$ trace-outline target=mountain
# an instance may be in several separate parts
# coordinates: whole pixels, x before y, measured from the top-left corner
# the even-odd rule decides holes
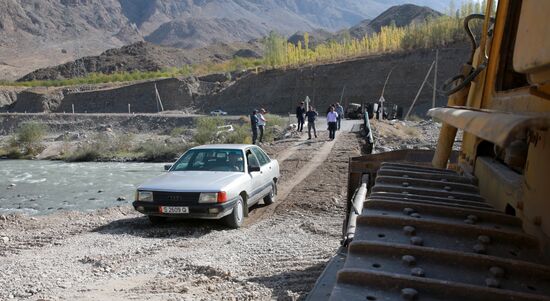
[[[247,32],[242,30],[249,22],[245,20],[218,19],[214,20],[201,20],[192,18],[187,21],[172,21],[165,23],[146,38],[152,43],[140,42],[117,49],[108,50],[98,56],[88,56],[56,66],[38,69],[22,77],[19,81],[64,79],[83,76],[89,73],[97,72],[110,74],[119,71],[156,71],[172,67],[180,68],[186,65],[217,62],[230,59],[235,56],[248,57],[258,57],[262,51],[260,42]],[[343,30],[333,33],[320,29],[309,31],[309,47],[314,47],[328,40],[340,40],[351,37],[360,38],[367,34],[378,32],[382,26],[393,24],[397,26],[405,26],[417,22],[421,22],[429,18],[439,16],[439,13],[427,7],[422,7],[414,5],[403,5],[391,7],[373,20],[365,20],[348,30]],[[299,31],[287,38],[289,42],[295,44],[299,42],[305,43],[305,32]],[[195,44],[186,44],[182,41],[196,40]],[[248,43],[230,41],[251,39]],[[205,47],[187,49],[201,44]],[[222,35],[228,31],[232,35]],[[198,27],[202,30],[193,30]]]
[[[416,23],[423,22],[428,19],[442,16],[442,14],[426,6],[419,6],[412,4],[405,4],[391,7],[372,20],[366,19],[348,29],[344,29],[334,33],[329,32],[322,30],[316,30],[309,32],[310,36],[310,48],[318,44],[331,40],[341,41],[345,39],[354,38],[360,39],[367,35],[371,35],[380,31],[382,27],[389,26],[393,24],[398,27],[404,27]],[[304,37],[303,32],[299,31],[290,37],[288,41],[296,45],[300,41],[304,44]]]
[[[116,72],[149,71],[159,71],[168,68],[180,68],[186,65],[191,65],[203,63],[215,63],[230,59],[236,56],[246,57],[257,56],[261,50],[260,45],[252,42],[246,43],[239,43],[225,44],[219,43],[210,45],[206,48],[198,48],[190,50],[159,46],[146,42],[138,42],[118,49],[110,49],[98,56],[92,56],[86,57],[70,62],[56,66],[38,69],[22,77],[19,81],[46,80],[52,80],[73,78],[86,75],[89,73],[101,73],[110,74]]]
[[[390,6],[409,2],[429,6],[436,9],[442,9],[448,4],[438,0],[244,0],[1,0],[0,5],[0,78],[13,78],[37,68],[67,62],[86,56],[97,55],[106,50],[145,40],[161,44],[188,48],[200,47],[213,42],[228,42],[258,37],[272,30],[289,35],[299,30],[308,31],[318,28],[330,31],[334,31],[349,27],[365,19],[374,17]]]
[[[428,7],[424,6],[419,6],[411,4],[405,4],[403,5],[393,6],[388,9],[371,21],[366,20],[353,27],[349,30],[351,36],[357,38],[380,31],[382,27],[393,24],[398,27],[403,27],[415,23],[423,22],[428,19],[442,16],[443,14]]]
[[[269,31],[268,26],[256,26],[251,22],[245,19],[232,20],[227,18],[217,19],[199,19],[193,18],[182,20],[172,21],[165,23],[152,33],[145,38],[146,41],[159,45],[188,49],[202,47],[217,43],[230,43],[236,41],[248,41],[266,35]]]

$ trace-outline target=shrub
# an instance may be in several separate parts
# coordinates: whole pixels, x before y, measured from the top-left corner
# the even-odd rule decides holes
[[[112,151],[112,147],[108,138],[100,133],[98,133],[92,138],[92,142],[86,144],[82,146],[73,153],[65,156],[64,160],[70,162],[84,162],[97,161],[106,159],[110,158]]]
[[[41,144],[41,142],[46,133],[44,125],[37,123],[32,122],[20,125],[22,126],[17,130],[15,140],[12,141],[12,147],[18,147],[24,150],[25,155],[35,155],[40,152],[43,147]]]
[[[204,144],[209,144],[215,141],[217,137],[218,127],[224,125],[225,123],[223,119],[219,117],[201,117],[196,120],[196,125],[197,131],[193,139],[196,143],[201,145]]]
[[[222,139],[222,143],[233,144],[250,144],[252,143],[251,132],[249,127],[245,126],[233,125],[234,131],[232,132],[224,133],[224,135],[220,138]]]
[[[173,137],[181,137],[186,131],[186,129],[181,127],[179,127],[172,129],[170,132],[170,136]]]
[[[266,114],[267,125],[264,131],[264,137],[263,141],[267,142],[271,142],[280,138],[280,136],[284,130],[288,127],[289,123],[288,119],[278,115]]]
[[[12,145],[1,148],[0,149],[0,158],[17,159],[21,159],[25,156],[24,155],[18,147],[12,146],[10,146]]]
[[[93,144],[92,144],[79,149],[73,153],[65,157],[65,161],[70,162],[88,162],[97,161],[103,158],[101,153],[100,150],[96,149]]]
[[[122,134],[116,137],[113,142],[112,145],[111,150],[115,152],[129,152],[133,145],[134,137],[134,135],[130,133],[125,133],[127,134]]]
[[[175,160],[188,149],[191,148],[187,145],[181,144],[173,144],[169,145],[165,144],[159,144],[148,142],[150,143],[145,143],[140,146],[139,151],[141,155],[140,159],[143,161],[154,162],[171,162]]]
[[[289,119],[278,115],[268,114],[265,116],[268,121],[268,125],[276,125],[282,128],[286,128],[289,124]]]

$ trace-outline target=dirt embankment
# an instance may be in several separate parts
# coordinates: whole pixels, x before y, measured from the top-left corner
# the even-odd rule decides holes
[[[0,135],[12,135],[22,124],[32,122],[43,124],[47,130],[53,134],[61,134],[65,132],[90,131],[98,131],[108,127],[129,133],[134,133],[147,132],[152,134],[159,133],[168,133],[175,128],[187,128],[193,125],[197,116],[191,115],[170,115],[148,114],[137,114],[133,115],[127,114],[0,114]]]
[[[431,64],[435,58],[435,50],[416,50],[406,52],[374,56],[336,63],[282,70],[273,70],[257,73],[233,74],[230,80],[222,75],[197,78],[157,80],[108,89],[79,91],[81,89],[56,89],[49,93],[38,95],[31,91],[18,94],[15,102],[0,109],[21,112],[71,112],[73,103],[77,112],[102,112],[123,113],[128,111],[128,104],[132,105],[133,111],[153,113],[158,111],[154,86],[156,84],[166,110],[185,110],[191,108],[208,112],[215,109],[222,109],[232,114],[248,114],[253,108],[264,107],[273,113],[284,114],[294,111],[295,104],[309,96],[315,106],[322,111],[330,104],[339,101],[343,92],[343,102],[374,102],[378,100],[387,75],[395,67],[386,89],[385,98],[388,102],[408,108],[415,96]],[[440,49],[439,56],[438,86],[458,72],[460,65],[468,58],[469,48],[465,45],[455,45],[450,48]],[[415,109],[416,114],[423,115],[431,105],[432,93],[430,81],[422,93]],[[446,103],[446,96],[438,93],[437,104],[442,105]]]
[[[239,81],[218,93],[209,97],[203,97],[205,108],[209,109],[218,106],[231,113],[239,113],[248,111],[259,106],[267,107],[272,111],[281,114],[294,111],[297,102],[304,100],[307,95],[322,112],[331,104],[340,101],[343,92],[343,103],[355,102],[357,103],[378,101],[387,76],[391,69],[395,67],[388,82],[384,96],[387,102],[395,104],[408,108],[412,102],[435,57],[435,50],[417,50],[407,52],[375,56],[344,62],[294,69],[266,71]],[[445,80],[457,74],[460,65],[466,60],[470,50],[465,45],[455,45],[456,47],[439,50],[438,88],[442,85]],[[431,107],[433,91],[430,86],[433,82],[433,77],[430,83],[424,87],[414,111],[421,116]],[[448,98],[444,95],[437,94],[437,105],[445,105]]]
[[[213,221],[190,221],[154,227],[128,205],[89,213],[63,212],[42,217],[6,216],[0,218],[0,287],[0,299],[33,300],[130,300],[301,300],[309,291],[328,260],[339,246],[340,232],[344,213],[348,157],[359,155],[360,141],[355,133],[339,132],[335,142],[327,141],[327,131],[321,131],[319,140],[307,141],[303,137],[266,146],[271,155],[280,159],[282,176],[279,186],[279,198],[274,205],[253,209],[246,226],[238,230],[228,230]]]

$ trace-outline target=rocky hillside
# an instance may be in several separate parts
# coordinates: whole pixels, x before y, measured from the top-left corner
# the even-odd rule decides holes
[[[374,19],[366,19],[353,26],[348,29],[344,29],[334,33],[329,32],[322,30],[315,30],[310,33],[310,47],[328,40],[340,40],[352,38],[360,39],[366,36],[380,31],[382,27],[389,26],[393,24],[398,27],[403,27],[430,19],[442,16],[441,13],[426,6],[420,6],[412,4],[405,4],[390,7]],[[304,42],[303,32],[298,32],[290,37],[288,41],[296,44],[298,40]]]
[[[391,7],[373,20],[366,20],[353,27],[349,31],[351,36],[357,38],[380,31],[382,27],[389,26],[393,24],[398,27],[404,27],[415,23],[419,23],[431,18],[436,18],[442,16],[441,13],[425,6],[419,6],[411,4],[406,4],[402,5]]]
[[[259,44],[251,42],[247,43],[217,44],[210,45],[209,47],[190,50],[159,46],[146,42],[138,42],[121,48],[108,50],[98,56],[92,56],[86,57],[54,67],[42,68],[32,72],[19,79],[19,81],[44,80],[51,80],[72,78],[86,75],[89,73],[99,73],[110,74],[115,72],[148,71],[158,71],[170,67],[180,68],[186,65],[190,65],[204,63],[215,63],[230,59],[235,56],[258,56],[261,49]]]
[[[210,42],[227,42],[261,36],[272,29],[289,35],[298,30],[310,30],[317,28],[333,31],[351,26],[366,18],[372,18],[390,6],[410,2],[442,9],[447,5],[437,0],[344,0],[340,1],[324,0],[265,0],[261,1],[245,0],[207,0],[195,1],[173,0],[1,0],[0,5],[0,79],[13,79],[38,68],[62,63],[86,56],[97,55],[108,49],[119,47],[142,40],[157,42],[166,45],[185,47],[201,47]]]

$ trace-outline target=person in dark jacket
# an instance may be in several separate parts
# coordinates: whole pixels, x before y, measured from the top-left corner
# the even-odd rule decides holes
[[[298,131],[301,132],[303,131],[303,126],[305,122],[305,120],[304,116],[306,112],[305,108],[304,107],[304,102],[301,102],[299,106],[296,109],[296,115],[298,123]]]
[[[317,138],[315,123],[318,114],[312,106],[310,106],[309,109],[309,111],[305,114],[307,118],[308,122],[308,136],[309,136],[308,140],[310,140],[312,139],[311,132],[312,128],[314,133],[315,138]]]
[[[250,120],[252,133],[252,144],[256,144],[256,142],[258,135],[258,123],[257,110],[254,110],[250,116]]]

